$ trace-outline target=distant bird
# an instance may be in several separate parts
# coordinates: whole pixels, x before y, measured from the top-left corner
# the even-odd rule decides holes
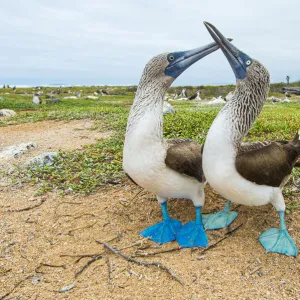
[[[200,92],[202,91],[198,90],[196,93],[196,94],[193,95],[188,98],[188,100],[201,100],[200,96]]]
[[[13,92],[16,92],[16,86],[13,87]]]
[[[84,98],[88,99],[99,99],[99,97],[95,96],[89,95]]]
[[[223,104],[227,103],[226,102],[222,96],[217,97],[219,98],[215,98],[215,97],[210,100],[207,104],[210,105]]]
[[[60,98],[57,98],[53,99],[47,99],[46,102],[48,104],[52,104],[61,102],[61,99]]]
[[[280,217],[280,229],[274,228],[267,230],[260,236],[259,240],[267,252],[277,252],[296,257],[298,253],[297,247],[286,229],[284,212],[285,206],[282,190],[287,181],[300,154],[300,130],[292,141],[242,143],[243,139],[260,113],[267,98],[270,84],[270,77],[267,69],[260,63],[247,55],[228,42],[220,32],[212,25],[206,22],[204,23],[213,38],[221,48],[229,62],[236,76],[236,89],[232,98],[219,113],[211,126],[207,135],[203,153],[203,170],[206,178],[210,185],[224,197],[238,204],[259,206],[272,203]],[[203,217],[203,221],[206,229],[213,229],[228,226],[236,217],[238,213],[229,211],[230,201],[228,201],[223,212]]]
[[[107,95],[108,95],[107,91],[103,89],[101,89],[101,92],[102,96]]]
[[[175,100],[178,98],[178,94],[176,92],[173,97],[174,101]]]
[[[175,111],[172,105],[166,101],[164,101],[163,104],[163,112],[164,116],[166,114],[175,114]]]
[[[290,100],[287,98],[286,97],[283,101],[283,103],[290,103],[292,101]]]
[[[39,94],[37,93],[35,93],[33,97],[33,98],[32,102],[37,105],[38,105],[42,104],[42,100],[40,99],[39,98]]]
[[[291,94],[288,92],[286,92],[285,95],[287,97],[291,97]]]
[[[81,93],[80,92],[76,92],[75,94],[77,98],[80,98],[81,97]]]
[[[175,79],[191,65],[205,56],[219,48],[213,43],[204,47],[188,51],[161,54],[151,59],[145,66],[128,119],[125,140],[123,156],[123,169],[130,179],[140,186],[155,194],[161,206],[163,215],[163,221],[146,229],[140,233],[145,237],[149,238],[158,243],[165,243],[176,239],[182,247],[207,246],[208,240],[203,227],[201,217],[201,209],[204,203],[204,197],[201,149],[201,145],[189,139],[164,140],[163,135],[163,102],[166,91]],[[187,223],[182,227],[181,222],[170,218],[167,209],[167,200],[169,198],[188,198],[192,200],[196,209],[196,221]]]
[[[179,96],[179,97],[183,99],[187,99],[188,98],[187,95],[186,90],[187,89],[183,88]]]

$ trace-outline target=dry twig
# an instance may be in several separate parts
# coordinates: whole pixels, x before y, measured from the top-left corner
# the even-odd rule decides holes
[[[244,224],[241,224],[227,232],[224,237],[218,240],[218,241],[211,245],[206,248],[203,249],[200,254],[202,254],[211,249],[215,247],[220,243],[229,237],[235,232],[240,229],[243,225]],[[196,250],[199,248],[195,249]]]
[[[19,212],[28,211],[32,209],[36,208],[42,205],[46,200],[46,199],[47,198],[43,199],[38,204],[31,206],[20,209],[8,210],[7,213],[15,212]]]
[[[76,278],[89,266],[93,263],[102,258],[102,255],[97,255],[99,256],[96,256],[87,262],[79,271],[75,273],[75,278]]]
[[[171,277],[182,285],[183,285],[182,281],[168,268],[165,266],[159,263],[155,262],[151,262],[147,261],[137,260],[133,258],[128,256],[121,252],[115,249],[107,243],[99,241],[96,241],[97,243],[102,245],[113,253],[120,256],[129,262],[131,262],[135,263],[139,265],[143,265],[147,267],[154,266],[168,273]]]
[[[148,252],[144,252],[137,250],[134,255],[136,257],[140,257],[153,256],[158,254],[167,253],[171,252],[178,251],[183,248],[179,247],[175,247],[173,248],[160,250],[158,251]]]

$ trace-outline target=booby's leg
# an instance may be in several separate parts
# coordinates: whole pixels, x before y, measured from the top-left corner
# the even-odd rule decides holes
[[[204,228],[207,230],[212,230],[219,229],[227,227],[235,220],[238,215],[238,213],[234,211],[230,211],[230,205],[231,201],[228,200],[223,210],[223,211],[213,214],[211,214],[203,215],[202,219],[203,219]]]
[[[267,252],[274,252],[296,257],[298,254],[298,250],[296,245],[292,238],[290,236],[286,228],[285,220],[284,211],[278,211],[278,213],[280,217],[280,229],[276,228],[272,228],[262,233],[259,239],[260,242]]]
[[[161,205],[163,218],[163,221],[161,222],[151,226],[139,233],[144,237],[148,237],[153,241],[157,243],[162,244],[172,241],[176,240],[176,236],[177,232],[179,232],[182,226],[181,222],[178,220],[171,219],[168,213],[167,206],[167,198],[165,198],[157,196],[158,200]]]
[[[208,239],[203,226],[202,221],[201,210],[202,206],[196,206],[196,221],[192,221],[185,224],[177,235],[176,239],[179,245],[184,248],[199,247],[206,247],[208,244]]]
[[[271,202],[277,210],[280,218],[280,229],[276,228],[272,228],[262,233],[259,239],[260,242],[267,252],[274,252],[296,257],[298,254],[298,250],[296,244],[290,236],[286,228],[285,219],[285,204],[284,199],[280,190],[278,189],[277,197]]]

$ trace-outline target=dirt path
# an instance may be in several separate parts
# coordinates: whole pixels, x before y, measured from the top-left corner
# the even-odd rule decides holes
[[[96,139],[108,137],[110,133],[102,133],[95,130],[91,130],[94,126],[92,121],[88,119],[84,120],[78,120],[69,122],[53,121],[45,121],[34,123],[28,123],[16,125],[12,125],[7,127],[0,127],[0,149],[16,144],[30,142],[35,142],[38,147],[31,152],[35,155],[39,153],[50,151],[57,151],[58,149],[67,150],[81,147],[82,145],[93,143]]]
[[[65,150],[78,149],[87,144],[94,143],[97,139],[109,137],[113,132],[100,132],[96,130],[93,130],[94,124],[90,119],[67,122],[57,121],[45,121],[34,123],[28,123],[16,125],[12,125],[7,127],[0,127],[0,151],[6,147],[32,142],[36,144],[37,148],[31,148],[28,152],[17,157],[7,156],[9,157],[1,157],[0,171],[11,172],[15,167],[14,165],[22,164],[27,162],[32,158],[37,156],[45,152],[56,152],[59,150]],[[0,186],[9,184],[9,178],[0,176]]]
[[[196,250],[184,249],[155,256],[136,257],[140,259],[159,262],[170,268],[183,282],[183,287],[163,271],[153,267],[148,268],[130,263],[111,253],[106,256],[103,246],[96,243],[95,240],[106,241],[120,249],[141,240],[138,232],[161,219],[161,213],[156,201],[149,199],[150,195],[143,191],[137,195],[140,189],[132,185],[116,187],[107,187],[90,196],[69,195],[64,197],[51,193],[42,197],[34,197],[34,188],[29,186],[13,190],[7,187],[0,189],[0,296],[11,291],[19,281],[26,279],[5,299],[76,299],[300,299],[300,257],[294,258],[276,254],[266,254],[256,238],[265,230],[278,225],[278,216],[270,205],[254,208],[242,206],[238,208],[239,216],[232,227],[243,224],[241,228],[215,247],[202,254],[203,249]],[[190,200],[169,200],[170,215],[184,223],[194,218],[194,209]],[[177,247],[176,241],[163,246],[158,246],[149,241],[122,250],[128,255],[157,251]],[[300,215],[298,211],[287,216],[287,225],[292,236],[300,248]],[[221,208],[225,203],[207,187],[205,213]],[[102,255],[100,259],[88,267],[76,278],[74,276],[92,257],[83,258],[62,256],[78,254]],[[210,245],[226,235],[226,230],[209,231]],[[8,211],[39,205],[34,209],[18,212]],[[68,285],[74,287],[65,293],[57,292]],[[111,281],[108,280],[108,262],[111,269]]]

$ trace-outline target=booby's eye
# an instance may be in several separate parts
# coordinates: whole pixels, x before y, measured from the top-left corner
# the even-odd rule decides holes
[[[248,67],[251,63],[251,61],[249,60],[248,61],[247,59],[246,64]]]
[[[170,61],[174,60],[174,56],[172,55],[170,55],[169,58]]]

